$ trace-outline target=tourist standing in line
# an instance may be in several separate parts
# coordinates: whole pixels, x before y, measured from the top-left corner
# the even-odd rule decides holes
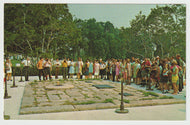
[[[68,57],[67,61],[67,65],[68,69],[67,70],[68,78],[70,78],[70,74],[69,71],[71,63],[70,59]]]
[[[95,66],[95,71],[94,75],[96,79],[99,77],[100,65],[96,59],[95,64],[94,68]]]
[[[180,55],[178,53],[176,56],[177,65],[180,67],[179,74],[179,91],[180,93],[183,89],[183,74],[184,64],[182,60]]]
[[[110,68],[111,64],[109,59],[108,58],[106,68],[107,80],[111,79],[110,78]]]
[[[113,83],[115,81],[116,69],[116,60],[114,58],[111,66],[112,66],[112,77]]]
[[[90,60],[89,67],[89,78],[92,79],[93,69],[93,64],[92,60]]]
[[[70,78],[73,78],[73,76],[75,72],[73,71],[75,71],[74,67],[75,63],[74,64],[73,59],[71,59],[70,66],[69,70]]]
[[[120,70],[122,74],[123,82],[126,82],[127,80],[127,75],[126,68],[126,64],[125,59],[123,59],[121,65],[120,66]]]
[[[112,69],[113,58],[110,62],[110,79],[108,80],[113,80]]]
[[[159,76],[158,70],[159,66],[158,66],[156,61],[153,61],[151,67],[150,72],[151,70],[150,74],[150,78],[152,85],[156,86],[157,82],[158,74]],[[150,84],[150,83],[149,82],[149,84]]]
[[[103,78],[103,69],[104,71],[103,66],[103,62],[101,58],[99,63],[100,65],[100,73],[99,73],[101,77],[102,80]]]
[[[12,81],[12,76],[11,78],[12,74],[12,64],[9,58],[6,58],[6,64],[5,62],[6,68],[7,69],[5,69],[7,73],[7,78],[6,78],[8,82],[9,80]]]
[[[95,74],[95,66],[96,60],[94,60],[93,65],[93,74]]]
[[[78,79],[82,79],[82,75],[83,63],[82,59],[79,57],[78,60],[78,72],[77,77]]]
[[[141,60],[137,59],[137,68],[136,66],[137,70],[136,68],[137,74],[136,72],[137,76],[137,85],[141,84],[140,83],[141,77],[141,66],[140,61]]]
[[[145,68],[146,58],[144,58],[144,60],[141,65],[141,87],[144,87],[146,83],[146,69]]]
[[[51,80],[51,71],[50,73],[51,63],[50,61],[47,57],[46,60],[44,64],[44,67],[46,79],[47,81],[49,75],[49,80]]]
[[[168,68],[168,64],[165,62],[163,65],[162,75],[161,80],[161,90],[163,94],[168,93],[168,84],[167,86],[168,82],[168,75],[169,69]]]
[[[131,66],[130,59],[127,59],[127,78],[128,80],[127,84],[130,85],[131,83],[132,69],[131,70],[132,67]]]
[[[25,75],[25,81],[29,81],[29,67],[31,66],[31,62],[28,56],[27,59],[22,61],[21,63],[24,64],[24,68],[22,69],[26,72],[24,73]]]
[[[135,63],[135,57],[132,57],[131,60],[130,65],[131,63],[131,76],[130,80],[134,79],[133,78],[133,72],[134,66],[133,66]]]
[[[88,79],[89,73],[89,62],[90,61],[86,60],[84,70],[85,79]]]
[[[61,65],[60,61],[58,60],[60,59],[56,59],[55,64],[54,64],[56,69],[55,70],[55,79],[58,79],[59,72],[59,68]]]
[[[63,79],[66,79],[67,73],[67,62],[65,58],[62,62],[62,69]]]
[[[40,59],[37,64],[37,68],[39,71],[39,79],[41,82],[41,75],[43,75],[43,80],[45,80],[45,75],[44,71],[43,62],[44,61],[42,57],[40,57]]]
[[[120,68],[120,64],[119,60],[117,60],[116,65],[116,81],[119,82],[119,76]]]
[[[177,65],[177,61],[175,60],[171,63],[173,64],[172,73],[172,83],[174,91],[172,94],[177,95],[178,93],[179,84],[177,82],[179,78],[178,75],[179,70],[177,66],[175,65]]]
[[[79,65],[78,67],[79,63],[79,61],[80,60],[76,61],[75,66],[74,70],[75,69],[76,76],[77,74],[77,79],[79,79],[79,75],[78,77],[79,71]]]
[[[137,67],[138,63],[136,58],[135,61],[135,63],[133,65],[133,81],[136,85],[137,83]]]

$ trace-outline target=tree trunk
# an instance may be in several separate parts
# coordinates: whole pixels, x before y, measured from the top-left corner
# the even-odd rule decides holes
[[[42,48],[41,46],[42,50],[42,54],[44,51],[45,38],[45,36],[46,32],[43,28],[42,41]]]
[[[161,50],[161,57],[163,57],[163,54],[164,52],[162,43],[158,40],[159,44],[160,42]]]

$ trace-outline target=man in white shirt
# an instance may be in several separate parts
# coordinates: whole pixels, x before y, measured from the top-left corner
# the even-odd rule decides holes
[[[26,72],[24,73],[25,75],[25,81],[29,81],[29,67],[31,66],[31,62],[29,58],[27,56],[27,59],[22,61],[21,63],[24,64],[24,69],[22,69]]]

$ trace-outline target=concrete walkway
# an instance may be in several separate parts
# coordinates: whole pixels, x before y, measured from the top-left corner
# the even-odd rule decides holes
[[[125,114],[120,114],[114,113],[115,109],[94,110],[86,111],[65,112],[57,113],[36,114],[28,115],[19,115],[20,104],[22,99],[23,94],[25,85],[28,82],[18,82],[20,79],[20,77],[16,77],[16,84],[19,87],[15,88],[10,88],[11,84],[12,86],[12,81],[8,81],[8,94],[12,97],[9,99],[4,99],[4,114],[10,116],[10,119],[19,120],[17,119],[30,120],[185,120],[186,118],[186,105],[184,104],[162,105],[158,106],[136,107],[129,108],[125,107],[129,110],[129,113]],[[35,77],[30,77],[30,82],[34,80],[38,80],[38,76],[33,76]]]

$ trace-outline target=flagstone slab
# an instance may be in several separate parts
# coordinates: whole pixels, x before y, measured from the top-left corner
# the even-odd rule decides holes
[[[56,82],[56,80],[54,81],[50,81],[40,82],[37,84],[33,85],[27,84],[25,87],[24,94],[23,92],[23,97],[20,108],[20,114],[44,113],[55,112],[75,111],[90,110],[102,109],[115,108],[119,108],[121,103],[121,95],[118,94],[121,92],[121,86],[120,84],[102,80],[92,80],[92,83],[87,83],[84,81],[79,81],[75,80],[71,81],[65,81],[64,80],[63,85],[70,85],[74,86],[70,88],[58,89],[54,88],[48,89],[47,88],[51,86],[56,87],[61,87],[59,86],[55,86]],[[130,86],[124,86],[124,93],[128,93],[134,95],[132,96],[125,96],[123,97],[124,101],[129,100],[129,103],[124,103],[125,108],[130,107],[140,106],[161,105],[171,104],[186,103],[186,101],[178,99],[160,99],[158,98],[164,95],[158,93],[159,97],[157,97],[157,98],[151,95],[147,96],[146,96],[140,91]],[[113,87],[115,88],[105,89],[98,89],[91,85],[108,85]]]

